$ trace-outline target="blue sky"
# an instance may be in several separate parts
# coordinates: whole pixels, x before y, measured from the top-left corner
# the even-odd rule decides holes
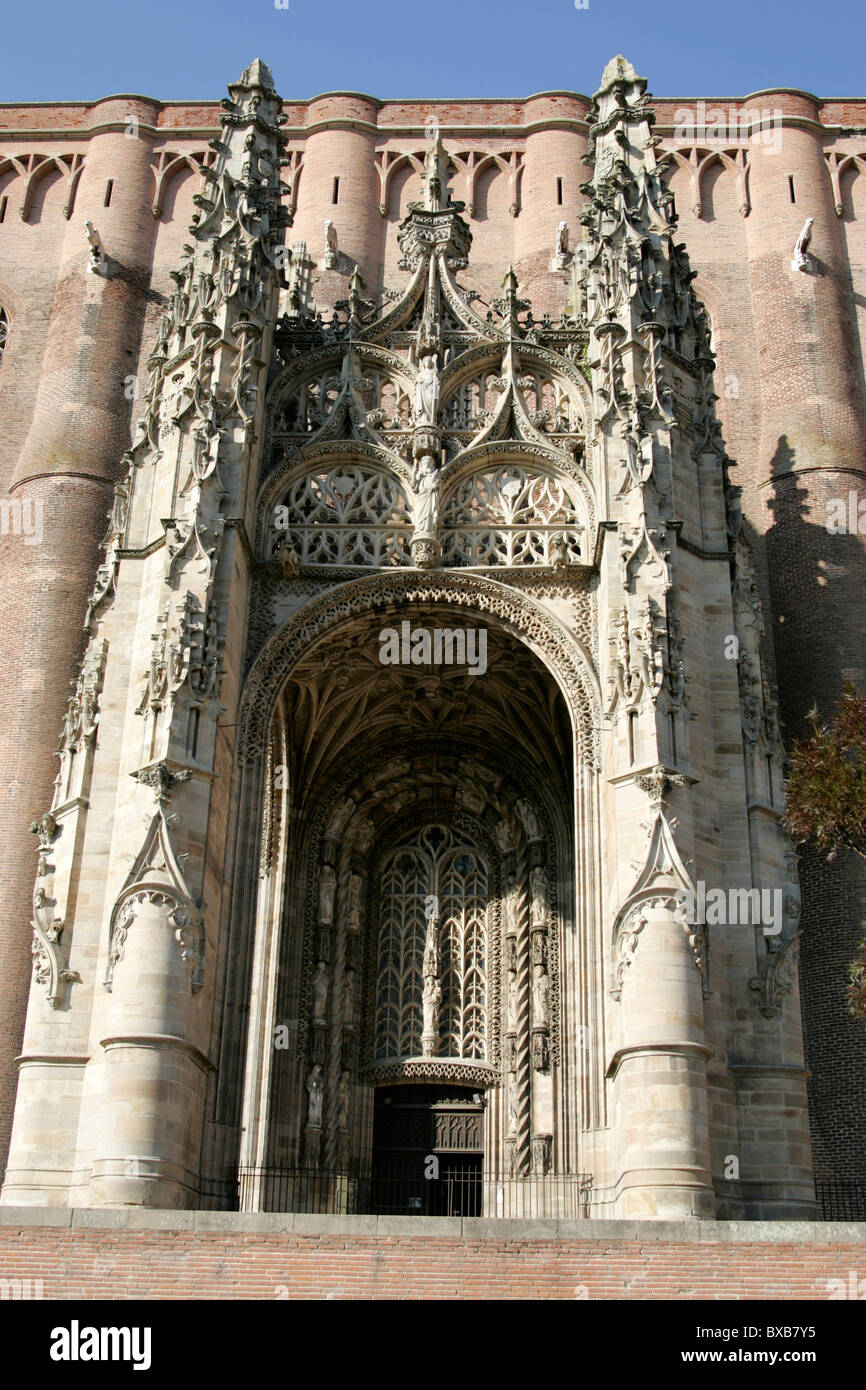
[[[277,9],[273,0],[66,0],[5,0],[0,37],[4,51],[2,101],[91,99],[114,92],[138,92],[164,99],[214,99],[254,55],[271,65],[278,89],[285,98],[306,98],[325,90],[352,89],[383,97],[521,96],[558,87],[588,93],[596,87],[604,63],[618,51],[630,58],[657,96],[738,96],[771,86],[797,86],[824,96],[866,96],[863,56],[866,21],[863,0],[693,0],[590,0],[587,10],[577,10],[574,0],[308,0],[288,0],[288,9]]]

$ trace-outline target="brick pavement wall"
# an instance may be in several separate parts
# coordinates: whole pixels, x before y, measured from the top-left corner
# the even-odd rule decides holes
[[[69,1211],[53,1214],[9,1208],[0,1212],[0,1280],[41,1280],[44,1299],[636,1299],[822,1300],[866,1292],[866,1224],[732,1223],[549,1222],[280,1215],[190,1212]]]

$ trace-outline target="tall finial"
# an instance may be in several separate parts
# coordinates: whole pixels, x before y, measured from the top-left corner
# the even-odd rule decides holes
[[[440,134],[437,129],[434,141],[428,150],[425,159],[424,177],[425,195],[425,209],[437,212],[448,206],[450,200],[447,186],[448,180],[448,155],[443,146]]]
[[[639,76],[636,72],[631,62],[621,55],[616,55],[606,66],[603,72],[599,89],[594,94],[596,98],[618,83],[639,84],[642,90],[646,88],[646,79]]]
[[[256,87],[269,92],[274,92],[273,77],[267,64],[260,59],[256,58],[246,67],[238,82],[232,85],[243,87]]]

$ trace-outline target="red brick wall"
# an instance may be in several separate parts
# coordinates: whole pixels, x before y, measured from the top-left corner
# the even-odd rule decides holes
[[[463,1223],[487,1228],[478,1235],[460,1233],[460,1221],[430,1221],[431,1227],[451,1226],[454,1234],[420,1233],[421,1220],[387,1221],[386,1228],[404,1227],[400,1233],[357,1233],[363,1222],[375,1226],[376,1217],[345,1221],[307,1217],[222,1218],[240,1227],[234,1231],[180,1230],[173,1212],[174,1228],[158,1230],[66,1229],[5,1225],[0,1231],[0,1278],[41,1281],[44,1299],[237,1299],[314,1298],[413,1299],[829,1299],[835,1279],[847,1290],[866,1276],[866,1232],[860,1227],[838,1228],[838,1239],[727,1240],[724,1225],[714,1223],[716,1239],[659,1239],[645,1227],[632,1240],[609,1233],[616,1226],[630,1229],[630,1223],[591,1223],[602,1228],[598,1235],[539,1235],[539,1223],[501,1223],[502,1235],[491,1229],[498,1223]],[[286,1224],[286,1232],[243,1230],[257,1221]],[[290,1229],[293,1222],[306,1223],[308,1234]]]

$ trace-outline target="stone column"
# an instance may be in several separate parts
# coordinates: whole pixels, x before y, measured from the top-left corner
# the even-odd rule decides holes
[[[4,965],[0,1005],[0,1165],[6,1156],[15,1087],[14,1057],[20,1050],[29,986],[33,874],[28,831],[31,820],[51,804],[56,765],[53,753],[84,641],[82,626],[122,454],[129,441],[129,405],[124,380],[135,371],[154,234],[151,161],[158,106],[135,96],[99,102],[90,115],[98,130],[91,136],[71,218],[65,230],[56,290],[30,429],[10,486],[10,494],[42,517],[40,544],[24,544],[19,536],[7,535],[0,544],[0,589],[4,597],[0,629],[0,657],[9,689],[21,694],[6,705],[0,747],[6,791],[0,809],[0,881],[3,885],[0,942]],[[91,219],[105,246],[104,274],[88,273],[90,253],[83,223]]]
[[[90,1197],[91,1205],[135,1205],[172,1208],[198,1206],[198,1166],[206,1083],[212,1064],[190,1040],[191,1000],[201,977],[203,946],[200,923],[191,904],[181,901],[172,885],[156,882],[135,889],[116,910],[111,943],[111,1002],[107,1011],[107,1034],[100,1040],[104,1053],[101,1097],[94,1140]]]
[[[704,1044],[702,980],[689,930],[677,920],[673,895],[648,898],[630,910],[620,929],[617,955],[622,1014],[621,1042],[609,1065],[608,1076],[614,1083],[618,1215],[623,1217],[680,1219],[688,1217],[713,1218],[715,1210],[709,1147],[706,1064],[712,1050]]]

